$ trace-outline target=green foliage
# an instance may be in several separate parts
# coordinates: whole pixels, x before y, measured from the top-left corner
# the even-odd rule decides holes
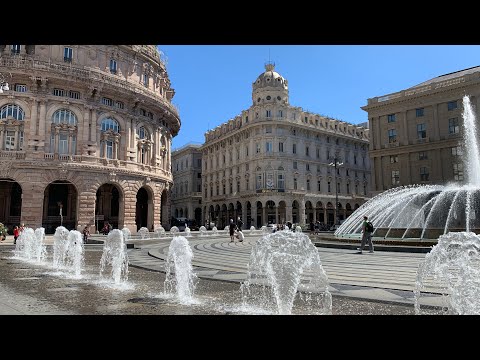
[[[0,236],[7,236],[7,234],[8,228],[2,223],[0,223]]]

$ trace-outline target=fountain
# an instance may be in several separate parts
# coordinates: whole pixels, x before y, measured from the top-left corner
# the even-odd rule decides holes
[[[217,236],[218,234],[218,230],[216,226],[215,225],[212,229],[212,232],[213,236]]]
[[[480,213],[480,156],[476,137],[477,133],[475,116],[468,96],[463,97],[463,124],[465,161],[464,166],[467,184],[451,183],[444,185],[419,185],[403,186],[388,190],[371,199],[360,207],[341,224],[334,234],[340,237],[361,237],[361,232],[363,216],[367,215],[375,228],[373,236],[389,238],[404,238],[435,239],[451,231],[473,231],[480,232],[480,216],[475,215]]]
[[[172,240],[169,249],[166,264],[165,263],[166,276],[164,284],[164,290],[165,294],[176,295],[180,303],[185,304],[192,304],[194,293],[197,280],[197,276],[193,273],[193,269],[191,263],[193,257],[193,253],[186,238],[182,236],[175,236]]]
[[[471,232],[460,232],[454,233],[450,233],[439,237],[438,242],[426,256],[424,261],[420,264],[417,273],[416,287],[414,291],[415,297],[415,314],[430,313],[421,309],[421,298],[422,292],[428,292],[433,282],[442,285],[442,290],[443,298],[445,302],[444,313],[462,315],[460,314],[476,315],[480,315],[480,237]]]
[[[186,237],[191,237],[191,231],[189,227],[187,226],[185,229]]]
[[[206,226],[201,226],[199,230],[200,232],[200,236],[202,237],[207,236],[207,231],[205,227]]]
[[[179,228],[176,226],[172,226],[170,229],[170,233],[175,237],[179,232]]]
[[[256,229],[253,225],[250,227],[250,233],[254,233],[252,232],[256,230]]]
[[[147,235],[148,233],[149,235],[149,231],[146,227],[141,227],[138,231],[138,233],[141,237],[143,241]]]
[[[254,304],[280,314],[291,314],[295,299],[298,291],[304,293],[299,295],[299,301],[304,301],[304,308],[309,308],[311,313],[322,314],[331,314],[332,300],[328,287],[328,280],[320,261],[319,253],[306,234],[284,230],[264,236],[256,242],[252,250],[248,267],[247,279],[241,287],[245,308]]]
[[[131,237],[131,232],[128,228],[124,227],[121,231],[123,235],[124,242],[128,241]],[[107,238],[108,240],[108,236],[107,234]]]
[[[267,226],[263,226],[262,225],[261,230],[262,235],[265,235],[270,233],[270,231],[268,227]]]
[[[297,233],[301,233],[303,232],[301,226],[299,225],[298,224],[295,228],[295,232]]]
[[[16,258],[17,257],[26,260],[31,260],[33,256],[33,247],[35,239],[35,235],[33,229],[27,227],[20,235],[17,240],[14,252]]]
[[[33,255],[34,259],[38,262],[43,262],[47,255],[46,245],[44,244],[45,236],[45,229],[42,227],[35,229],[34,233],[35,235],[35,239],[33,249]]]
[[[155,233],[156,233],[158,238],[161,239],[159,238],[165,237],[165,230],[162,226],[158,226],[160,227],[155,228]]]
[[[68,246],[68,240],[69,232],[64,226],[60,226],[56,228],[55,233],[53,237],[54,238],[53,253],[53,266],[56,268],[63,268],[65,265],[65,259],[66,253]]]
[[[124,239],[123,231],[114,228],[108,235],[104,245],[102,256],[100,262],[100,274],[102,277],[107,265],[112,265],[111,276],[116,285],[127,281],[128,277],[128,258],[126,246]]]
[[[69,232],[67,239],[67,243],[64,260],[64,265],[67,270],[73,272],[76,277],[79,277],[84,267],[84,250],[83,237],[81,233],[77,230],[73,230]]]

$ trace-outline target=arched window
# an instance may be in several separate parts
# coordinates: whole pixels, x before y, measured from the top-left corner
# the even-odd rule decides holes
[[[111,118],[107,118],[103,120],[102,119],[101,127],[101,131],[104,132],[109,130],[113,130],[113,131],[118,133],[120,130],[119,124],[118,123],[115,119]]]
[[[140,140],[141,139],[147,139],[149,138],[149,134],[147,130],[146,130],[144,126],[141,126],[141,127],[137,129],[137,134]]]
[[[23,139],[24,141],[23,122],[21,125],[9,124],[7,123],[5,127],[4,136],[4,142],[0,144],[0,150],[15,151],[23,150]],[[0,119],[6,119],[11,117],[12,119],[23,121],[25,116],[23,110],[20,106],[13,104],[8,104],[1,107],[0,112]]]
[[[8,117],[12,117],[16,120],[24,120],[24,113],[23,109],[19,106],[14,104],[8,104],[3,106],[0,110],[0,119],[5,119]]]
[[[71,111],[66,109],[60,109],[55,112],[52,117],[52,122],[56,124],[65,124],[77,126],[77,118],[75,114]]]

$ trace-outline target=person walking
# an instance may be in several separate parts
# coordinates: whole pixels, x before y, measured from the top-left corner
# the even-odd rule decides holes
[[[366,242],[368,241],[369,247],[369,252],[372,253],[374,252],[374,249],[372,241],[372,229],[371,224],[368,220],[368,216],[364,216],[364,220],[362,226],[362,234],[363,232],[360,248],[358,248],[358,254],[362,254]]]
[[[17,238],[18,238],[20,234],[20,230],[18,226],[15,226],[13,231],[14,239],[14,244],[16,244]]]
[[[83,242],[85,245],[88,241],[88,237],[90,234],[88,229],[88,225],[87,224],[83,230]]]
[[[237,219],[237,226],[240,230],[241,231],[243,227],[243,223],[240,217],[240,215]]]
[[[231,237],[231,242],[234,242],[234,237],[235,225],[233,219],[230,219],[229,229],[230,239]]]

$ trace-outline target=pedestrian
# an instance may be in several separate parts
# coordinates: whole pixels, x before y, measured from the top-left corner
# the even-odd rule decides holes
[[[238,217],[237,222],[237,226],[240,230],[241,231],[243,227],[243,223],[240,217]]]
[[[362,226],[362,234],[363,232],[360,248],[358,248],[358,254],[362,254],[365,244],[368,240],[369,248],[369,252],[373,254],[374,250],[372,240],[372,232],[373,228],[372,224],[368,220],[368,216],[364,215],[364,220]]]
[[[88,225],[87,224],[83,230],[83,242],[85,245],[88,241],[88,237],[90,234],[88,229]]]
[[[235,230],[235,236],[238,240],[239,238],[239,242],[243,242],[244,238],[244,235],[241,229],[237,226]]]
[[[13,231],[14,239],[14,244],[16,244],[17,238],[18,238],[20,234],[20,230],[18,226],[15,226]]]
[[[235,225],[233,221],[233,219],[230,219],[229,231],[231,240],[231,242],[234,242],[234,235]]]

